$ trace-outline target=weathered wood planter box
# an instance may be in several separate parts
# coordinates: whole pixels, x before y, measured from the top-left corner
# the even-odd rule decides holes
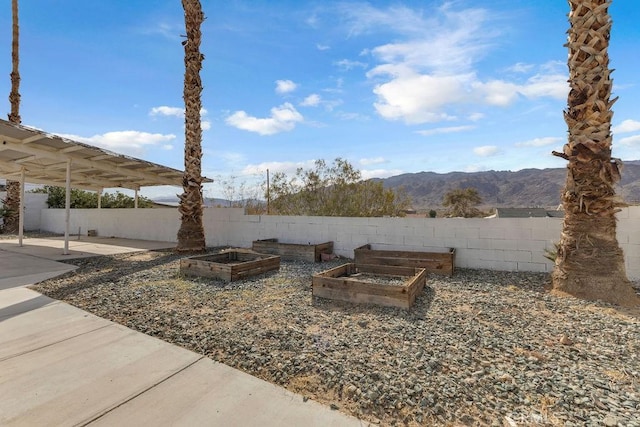
[[[333,254],[333,242],[328,242],[317,244],[305,244],[281,243],[275,238],[270,239],[258,240],[252,242],[252,250],[262,253],[280,255],[282,259],[295,260],[301,260],[311,262],[321,262],[321,253],[329,254]]]
[[[196,256],[183,259],[180,262],[180,272],[187,276],[209,277],[223,280],[229,282],[264,273],[273,270],[278,270],[280,266],[280,257],[246,251],[229,250],[218,254],[212,254]]]
[[[385,267],[386,273],[382,274],[377,271],[373,271],[366,266],[360,267],[353,263],[348,263],[317,274],[312,276],[312,296],[358,303],[367,303],[409,309],[426,284],[426,270],[421,268],[390,266]],[[397,283],[389,283],[390,280]]]
[[[384,272],[388,266],[401,266],[419,268],[423,268],[430,272],[445,275],[452,276],[454,271],[455,257],[455,248],[450,248],[448,252],[439,253],[435,252],[392,251],[390,250],[375,250],[371,249],[371,245],[367,244],[354,250],[356,266],[367,266],[370,268],[378,268],[380,272]]]

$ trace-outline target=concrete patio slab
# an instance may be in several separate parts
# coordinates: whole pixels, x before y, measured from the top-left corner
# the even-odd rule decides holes
[[[0,250],[30,255],[58,261],[104,255],[142,251],[175,248],[177,243],[103,237],[72,236],[69,241],[69,254],[64,255],[64,237],[32,238],[23,239],[23,246],[19,246],[18,239],[0,240]]]
[[[304,401],[301,396],[195,353],[106,320],[26,288],[10,286],[0,292],[0,426],[64,425],[173,426],[212,425],[280,427],[285,426],[360,426],[369,424],[312,401]],[[44,265],[57,266],[44,259],[21,254],[27,277]],[[3,279],[9,281],[24,282],[20,276]],[[56,276],[60,271],[48,272]]]
[[[0,244],[0,290],[12,287],[22,286],[36,283],[62,274],[75,269],[76,267],[71,265],[40,258],[24,253],[17,253],[1,249],[2,244]],[[5,242],[1,239],[0,242]]]
[[[105,327],[20,354],[0,361],[0,426],[82,425],[146,391],[202,358],[202,356],[115,324],[111,324]],[[46,316],[46,312],[40,312],[40,316]]]
[[[12,357],[48,346],[91,331],[111,325],[112,323],[84,311],[80,317],[77,309],[28,289],[19,287],[6,290],[2,292],[2,300],[5,305],[0,311],[0,361]]]
[[[232,368],[208,359],[203,359],[143,394],[115,409],[88,425],[95,426],[150,425],[201,426],[205,425],[262,426],[278,426],[335,427],[362,426],[360,420],[352,418],[310,400],[304,401],[301,396]]]

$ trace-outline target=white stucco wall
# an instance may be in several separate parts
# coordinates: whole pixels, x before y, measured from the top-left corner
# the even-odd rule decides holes
[[[253,240],[271,238],[290,243],[320,243],[333,240],[335,253],[353,258],[353,249],[368,243],[377,249],[398,249],[422,251],[443,251],[451,247],[456,248],[456,266],[464,268],[477,268],[512,271],[550,272],[554,265],[544,257],[545,249],[553,249],[553,242],[559,240],[563,220],[555,218],[492,219],[430,218],[354,218],[245,215],[242,209],[224,208],[210,208],[205,210],[203,221],[208,246],[228,245],[238,247],[250,247]],[[79,226],[83,235],[89,229],[96,229],[99,235],[176,242],[179,225],[178,209],[86,209],[71,211],[71,233],[77,233]],[[627,273],[634,280],[640,280],[640,207],[631,207],[623,210],[618,216],[618,239],[625,254]],[[64,209],[44,209],[42,213],[42,230],[64,233]]]
[[[24,230],[29,231],[39,230],[41,227],[40,221],[41,211],[47,208],[46,201],[49,195],[37,193],[25,193],[25,201],[24,224]],[[6,192],[0,192],[0,205],[2,205],[2,200],[4,200],[6,196]]]
[[[70,209],[70,234],[77,234],[79,229],[81,235],[86,235],[88,230],[96,230],[99,237],[116,237],[160,241],[176,241],[180,218],[177,208],[156,209]],[[41,230],[62,234],[65,230],[65,209],[46,209],[42,211]]]

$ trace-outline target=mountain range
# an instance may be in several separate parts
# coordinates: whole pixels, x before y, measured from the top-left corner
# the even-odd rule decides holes
[[[381,180],[386,188],[396,189],[402,187],[413,203],[413,208],[417,210],[441,208],[443,197],[447,192],[455,189],[472,187],[477,189],[483,201],[482,206],[487,207],[535,207],[556,208],[560,203],[560,195],[566,179],[567,168],[550,168],[548,169],[525,169],[517,171],[488,171],[468,173],[462,172],[453,172],[442,174],[431,172],[408,173],[387,178]],[[627,203],[636,204],[640,203],[640,161],[625,161],[621,181],[617,186],[616,191]]]
[[[468,173],[464,172],[453,172],[441,174],[432,172],[409,173],[376,180],[382,181],[385,188],[399,189],[401,186],[412,201],[412,207],[416,210],[442,209],[442,201],[445,194],[453,189],[473,187],[477,189],[483,201],[481,207],[486,209],[498,207],[522,207],[526,208],[539,207],[555,209],[560,203],[560,195],[566,179],[566,168],[551,168],[547,169],[525,169],[517,171],[488,171]],[[624,162],[621,181],[616,188],[616,192],[629,204],[640,204],[640,160]],[[229,201],[225,199],[208,199],[204,200],[207,206],[229,206]],[[168,197],[154,198],[154,201],[178,206],[178,197]]]

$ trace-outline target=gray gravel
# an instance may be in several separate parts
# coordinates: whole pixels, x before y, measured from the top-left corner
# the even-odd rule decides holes
[[[552,296],[544,291],[548,275],[498,272],[458,269],[453,277],[429,276],[425,290],[411,310],[355,305],[311,297],[311,274],[345,263],[342,259],[320,264],[282,261],[280,271],[229,284],[218,281],[180,278],[177,253],[159,251],[76,260],[79,270],[32,287],[38,291],[124,325],[197,352],[368,421],[385,425],[491,425],[640,426],[640,311],[618,309],[608,305]]]

